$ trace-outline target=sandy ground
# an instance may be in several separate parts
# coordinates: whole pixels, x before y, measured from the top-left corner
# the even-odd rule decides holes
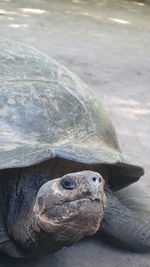
[[[122,150],[127,154],[140,161],[145,166],[145,175],[140,182],[148,191],[150,187],[150,181],[149,177],[150,171],[150,140],[149,136],[150,130],[150,3],[140,1],[108,0],[55,0],[0,0],[0,35],[14,39],[35,47],[55,58],[81,77],[96,93],[107,109],[115,125],[119,138]],[[101,242],[97,239],[90,238],[82,241],[69,248],[63,250],[51,257],[36,260],[31,262],[30,260],[23,261],[15,261],[3,258],[0,259],[0,266],[26,266],[75,267],[80,266],[91,267],[130,267],[150,267],[150,255],[132,253],[115,248],[105,242]]]

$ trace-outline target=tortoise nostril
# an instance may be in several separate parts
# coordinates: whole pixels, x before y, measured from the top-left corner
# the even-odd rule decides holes
[[[92,177],[94,178],[91,179],[95,182],[98,181],[100,183],[101,182],[101,178]]]
[[[92,180],[95,182],[97,180],[96,176],[95,178],[94,176]]]

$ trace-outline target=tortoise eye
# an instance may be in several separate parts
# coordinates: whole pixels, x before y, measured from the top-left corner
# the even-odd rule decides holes
[[[75,181],[71,180],[73,179],[68,178],[66,179],[64,179],[61,183],[64,188],[70,190],[74,189],[76,185]]]

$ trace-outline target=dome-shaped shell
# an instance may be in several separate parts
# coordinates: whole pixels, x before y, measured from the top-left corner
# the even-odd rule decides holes
[[[63,66],[37,50],[17,42],[6,39],[0,38],[0,169],[21,167],[33,165],[51,158],[58,157],[83,163],[92,164],[107,164],[112,173],[110,183],[114,189],[120,188],[137,180],[143,173],[143,168],[132,161],[122,154],[120,150],[115,131],[107,114],[95,95],[89,89],[85,83]]]

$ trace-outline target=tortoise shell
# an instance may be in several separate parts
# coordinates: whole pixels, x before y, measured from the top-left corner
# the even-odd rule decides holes
[[[114,190],[121,188],[133,182],[137,181],[144,172],[142,166],[130,159],[121,152],[115,131],[111,121],[107,113],[99,101],[97,96],[88,88],[86,84],[75,75],[63,66],[44,54],[35,49],[11,40],[0,38],[0,137],[0,169],[24,167],[34,165],[52,158],[56,157],[87,164],[106,164],[111,174],[109,183]]]

